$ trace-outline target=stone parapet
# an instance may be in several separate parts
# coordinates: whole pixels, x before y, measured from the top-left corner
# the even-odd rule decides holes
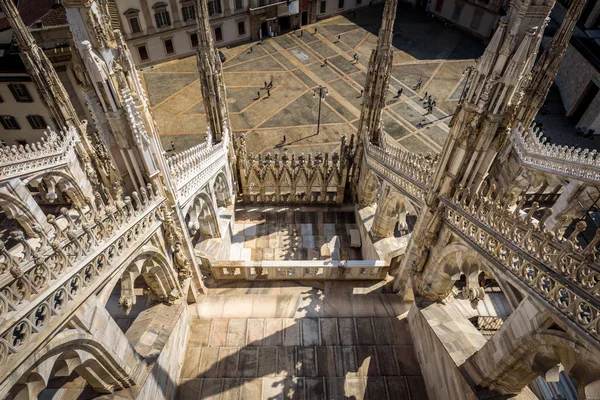
[[[166,199],[156,197],[152,190],[139,194],[132,192],[133,200],[129,197],[83,215],[75,222],[69,217],[67,229],[53,223],[55,230],[51,236],[42,235],[35,249],[26,239],[20,240],[21,251],[17,256],[3,248],[0,281],[0,366],[29,356],[37,344],[68,316],[67,310],[73,310],[91,294],[95,292],[144,242],[148,240],[161,224],[160,208]]]
[[[600,180],[600,156],[597,150],[584,149],[571,146],[563,146],[549,143],[547,138],[543,136],[540,130],[534,128],[526,129],[519,127],[512,131],[511,136],[511,141],[516,154],[522,163],[528,167],[581,180],[593,184],[597,184]]]
[[[60,165],[66,164],[75,151],[75,144],[78,139],[77,131],[72,127],[63,131],[56,132],[49,128],[45,131],[41,141],[23,146],[7,146],[0,149],[0,180],[4,180],[20,176],[50,169]]]

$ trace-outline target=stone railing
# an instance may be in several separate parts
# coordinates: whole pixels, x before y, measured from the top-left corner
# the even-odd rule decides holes
[[[528,166],[550,172],[557,173],[584,180],[594,181],[595,182],[600,181],[600,154],[597,150],[593,150],[578,148],[571,146],[562,146],[548,143],[548,141],[539,130],[531,129],[526,130],[520,127],[513,130],[511,137],[511,141],[516,152],[523,163]]]
[[[366,159],[367,163],[373,170],[414,200],[421,203],[423,202],[437,162],[437,156],[433,156],[420,154],[414,154],[388,144],[381,148],[370,143],[366,143]]]
[[[504,193],[483,196],[476,194],[471,196],[468,191],[457,191],[458,195],[451,199],[441,199],[444,206],[443,217],[453,230],[496,267],[505,271],[505,276],[513,276],[513,282],[564,316],[564,320],[591,340],[596,346],[600,344],[600,267],[595,262],[597,252],[596,247],[600,239],[600,229],[595,237],[584,249],[577,244],[577,237],[585,228],[585,223],[579,222],[567,239],[559,233],[564,225],[564,220],[551,231],[544,229],[544,223],[551,213],[547,213],[538,221],[533,218],[538,206],[536,202],[527,213],[521,211],[522,201],[513,209],[507,208]]]
[[[183,205],[197,190],[202,188],[218,171],[225,167],[227,160],[227,142],[225,140],[213,145],[210,141],[210,134],[205,142],[168,158],[167,160],[172,179],[177,189],[180,201]]]
[[[348,261],[332,260],[334,261],[219,261],[211,265],[211,270],[215,279],[242,280],[283,280],[320,279],[343,280],[380,280],[385,278],[390,266],[382,260]]]
[[[121,262],[131,255],[160,225],[160,207],[165,198],[157,198],[150,185],[148,190],[141,190],[140,195],[132,192],[132,198],[118,199],[105,206],[101,203],[96,212],[92,208],[76,222],[69,220],[67,228],[61,228],[55,219],[50,218],[48,222],[54,226],[53,237],[42,235],[35,249],[27,240],[20,240],[21,252],[17,255],[2,246],[0,268],[0,367],[10,361],[14,354],[32,351],[29,345],[35,342],[34,338],[59,320],[67,309],[73,309],[91,293],[97,290]]]
[[[0,179],[7,179],[11,177],[34,172],[51,168],[62,163],[66,163],[74,151],[76,142],[78,138],[75,128],[71,128],[57,133],[48,127],[48,130],[44,132],[44,136],[41,141],[23,146],[6,146],[0,148]]]

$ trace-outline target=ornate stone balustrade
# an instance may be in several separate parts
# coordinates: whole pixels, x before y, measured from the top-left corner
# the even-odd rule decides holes
[[[390,266],[381,260],[349,261],[342,261],[334,260],[332,261],[219,261],[211,265],[211,270],[215,279],[242,280],[287,280],[316,279],[349,280],[380,280],[385,278]]]
[[[341,137],[339,152],[290,155],[286,153],[281,155],[268,153],[255,155],[246,153],[246,140],[244,135],[240,135],[237,148],[237,157],[244,202],[251,203],[324,203],[339,204],[343,203],[348,172],[355,154],[354,135],[348,141],[345,135]]]
[[[571,146],[562,146],[548,143],[548,139],[537,129],[531,129],[526,130],[520,127],[513,130],[511,137],[511,141],[516,152],[523,163],[528,166],[550,172],[566,175],[584,180],[592,181],[596,183],[600,180],[600,155],[597,150],[593,150],[578,148]]]
[[[513,282],[564,316],[564,320],[586,337],[590,338],[595,346],[600,347],[600,267],[595,263],[598,243],[600,239],[600,229],[595,237],[584,249],[577,244],[577,236],[585,227],[585,222],[578,223],[574,232],[568,238],[562,237],[559,233],[564,222],[557,225],[552,232],[544,229],[544,222],[550,214],[546,212],[539,222],[532,218],[538,207],[536,202],[526,214],[519,208],[524,204],[521,200],[515,210],[505,207],[508,203],[503,192],[483,196],[459,190],[452,200],[441,198],[444,205],[443,218],[458,235],[473,247]]]
[[[387,144],[382,148],[367,142],[366,147],[366,162],[373,171],[382,177],[413,200],[419,203],[423,203],[431,177],[435,168],[437,157],[431,157],[420,154],[412,154]]]
[[[43,234],[36,249],[24,239],[20,239],[22,251],[20,256],[16,256],[4,248],[2,242],[0,269],[0,367],[8,362],[18,353],[24,354],[32,351],[28,346],[38,334],[56,324],[67,310],[74,310],[86,297],[95,292],[120,264],[145,242],[160,225],[160,208],[165,198],[157,198],[150,185],[147,190],[132,193],[132,198],[119,199],[107,205],[100,204],[97,210],[82,216],[78,222],[70,221],[66,229],[61,229],[55,220],[48,219],[56,230],[51,238]]]
[[[210,141],[210,135],[207,135],[207,139],[205,143],[200,144],[171,157],[167,161],[172,178],[176,186],[180,200],[182,204],[186,203],[198,189],[200,189],[220,170],[225,167],[227,160],[227,143],[225,140],[213,145]]]
[[[63,131],[56,132],[48,128],[40,142],[25,145],[13,146],[7,146],[0,148],[0,179],[6,179],[20,175],[48,169],[67,162],[70,157],[73,153],[75,148],[75,144],[78,139],[76,131],[73,127]]]

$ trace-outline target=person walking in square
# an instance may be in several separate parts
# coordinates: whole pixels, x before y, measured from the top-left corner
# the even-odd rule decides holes
[[[324,59],[324,65],[323,63],[324,66],[328,66],[328,60],[326,59]]]
[[[314,30],[314,35],[318,34],[317,33],[317,27],[315,27]]]
[[[401,97],[403,90],[403,88],[400,88],[397,92],[397,96],[395,97],[399,98]]]
[[[270,97],[270,89],[267,89],[267,97]]]
[[[260,91],[258,91],[257,94],[257,99],[255,100],[257,100],[261,98]]]
[[[268,88],[272,88],[273,86],[273,81],[271,80],[268,85]]]
[[[174,151],[175,151],[175,146],[174,141],[171,141],[171,150]]]
[[[339,43],[341,39],[341,34],[338,34],[337,38],[337,42],[335,43]]]

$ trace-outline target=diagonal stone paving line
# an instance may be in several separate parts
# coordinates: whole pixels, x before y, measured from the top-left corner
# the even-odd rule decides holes
[[[296,57],[292,55],[285,49],[275,42],[272,42],[271,45],[278,51],[282,54],[295,65],[304,73],[311,79],[316,83],[320,85],[327,86],[327,82],[323,80],[314,73],[305,67]],[[332,88],[328,87],[328,90],[331,95],[335,96],[335,99],[353,114],[359,118],[361,112],[336,91]]]
[[[227,66],[223,66],[223,72],[227,71],[227,69],[241,65],[258,60],[266,58],[271,57],[271,53],[267,53],[267,54],[249,60],[243,61],[233,64],[228,64]],[[242,53],[234,57],[240,57],[239,56],[244,53]],[[231,61],[235,61],[235,58],[233,58]]]
[[[288,102],[284,104],[280,107],[276,109],[271,113],[270,113],[268,117],[264,119],[254,126],[252,129],[248,130],[249,131],[255,130],[265,123],[282,110],[292,104],[306,93],[308,91],[303,91],[297,96],[293,98]],[[247,107],[248,108],[249,108],[257,102],[253,102],[252,104]],[[282,127],[277,127],[280,128]]]
[[[285,148],[304,147],[320,146],[329,145],[339,145],[340,141],[337,141],[333,142],[327,142],[311,143],[307,143],[291,144],[285,145]],[[261,148],[260,153],[264,153],[266,151],[274,149],[271,147],[266,147],[262,149]],[[321,124],[322,126],[327,125],[340,125],[338,124]]]
[[[203,103],[202,99],[200,99],[200,100],[190,105],[190,106],[179,113],[178,112],[177,116],[181,116],[183,115],[188,111],[197,105]],[[185,114],[188,115],[205,115],[205,113],[196,113],[194,114]]]
[[[320,40],[341,55],[346,56],[348,55],[338,47],[331,43],[328,38],[321,36],[324,40]],[[426,110],[413,101],[407,101],[406,103],[423,115],[426,111]],[[405,88],[418,95],[418,93],[413,90],[392,75],[390,77],[399,83]],[[429,84],[444,63],[442,60],[426,84]],[[391,108],[387,108],[390,114],[398,116],[404,121],[409,122],[400,114]],[[433,114],[429,114],[425,116],[432,124],[438,120]],[[448,126],[444,123],[441,122],[437,124],[443,131],[449,132]],[[359,63],[360,64],[355,64],[360,70],[366,73],[368,69],[367,67]],[[390,83],[389,87],[389,91],[395,94],[398,89]],[[442,111],[438,109],[442,113],[446,116],[448,115]],[[439,146],[436,142],[436,147],[440,147]],[[363,86],[359,84],[362,89]],[[408,123],[411,127],[412,124]],[[342,76],[343,79],[345,76]]]
[[[463,83],[466,78],[466,74],[463,74],[455,86],[451,89],[449,95],[443,100],[446,101],[458,101],[458,99],[453,99],[451,98],[456,90],[457,90],[459,86]]]
[[[190,83],[182,88],[173,93],[163,100],[152,107],[153,110],[156,109],[169,100],[170,100],[184,90],[199,82],[199,79],[196,79]]]
[[[312,53],[319,61],[309,64],[305,65],[308,66],[306,67],[314,65],[318,63],[318,64],[322,65],[321,61],[319,60],[324,60],[325,58],[319,53],[310,47],[306,48],[308,49],[303,49],[305,50]],[[340,79],[344,79],[346,74],[343,71],[333,64],[329,64],[328,67],[331,70],[335,73],[341,76],[335,80]],[[326,43],[322,40],[319,39],[319,36],[324,37],[319,34],[318,35],[314,35],[319,41],[331,47]],[[336,50],[336,52],[338,52],[339,53],[340,52]],[[300,40],[298,39],[296,38],[296,40]]]

